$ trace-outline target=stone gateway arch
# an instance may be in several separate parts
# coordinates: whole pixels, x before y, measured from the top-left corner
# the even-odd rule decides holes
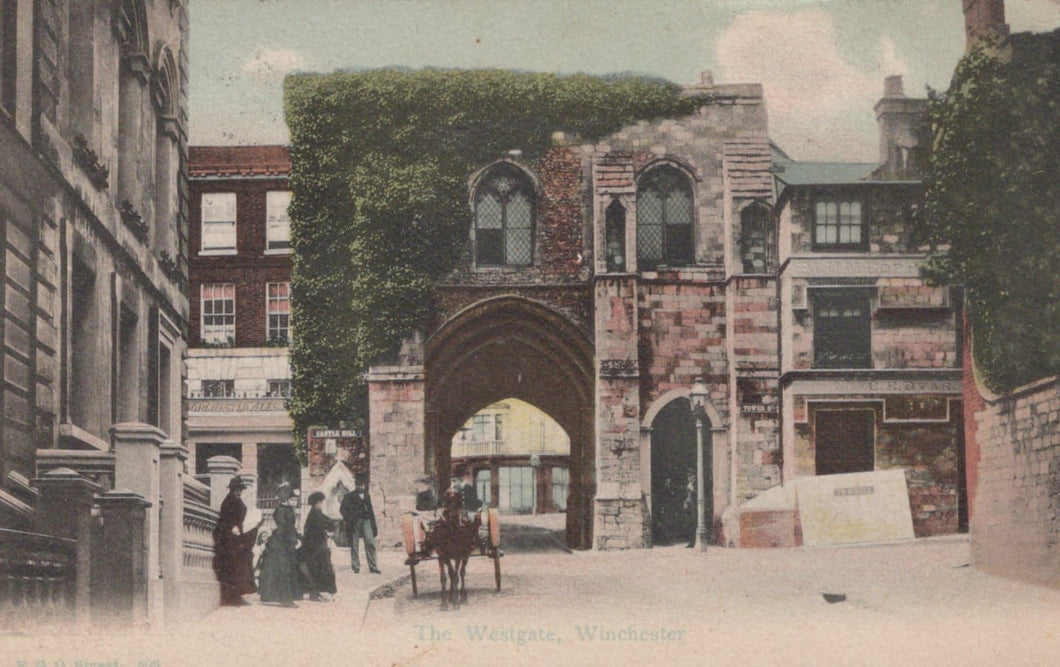
[[[961,425],[957,314],[960,304],[947,288],[924,285],[907,212],[919,193],[919,164],[896,160],[922,120],[926,101],[905,98],[899,77],[890,77],[875,109],[880,125],[881,163],[809,163],[793,160],[769,141],[761,86],[745,84],[718,85],[707,76],[688,91],[706,100],[691,116],[640,121],[584,146],[557,130],[550,148],[532,158],[515,149],[468,175],[468,248],[466,259],[435,286],[423,328],[369,370],[369,443],[372,493],[380,511],[383,542],[400,540],[399,522],[427,478],[440,493],[451,476],[451,442],[469,418],[496,402],[516,398],[548,414],[570,437],[567,540],[573,548],[622,549],[678,542],[688,537],[686,490],[695,487],[688,391],[699,377],[706,387],[704,469],[713,472],[703,498],[712,543],[736,546],[796,545],[801,536],[788,482],[821,475],[904,470],[916,535],[955,533],[962,499],[957,466]],[[852,440],[847,422],[854,413],[867,425]]]

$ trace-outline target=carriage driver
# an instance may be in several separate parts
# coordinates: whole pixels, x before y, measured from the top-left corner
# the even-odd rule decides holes
[[[463,501],[463,508],[466,515],[472,515],[481,509],[482,503],[478,497],[474,482],[474,472],[469,465],[462,470],[461,476],[462,480],[459,490]]]

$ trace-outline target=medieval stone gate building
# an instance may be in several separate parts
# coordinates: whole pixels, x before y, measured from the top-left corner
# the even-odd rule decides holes
[[[688,398],[694,380],[701,376],[710,390],[705,447],[712,466],[712,538],[715,543],[755,545],[762,536],[739,518],[744,503],[789,480],[813,475],[901,468],[906,471],[913,522],[918,535],[958,531],[960,510],[960,375],[956,319],[959,298],[919,280],[923,252],[911,242],[910,211],[919,193],[918,154],[925,102],[904,97],[900,77],[890,77],[876,111],[880,127],[879,163],[807,163],[792,160],[769,141],[763,92],[758,85],[715,85],[708,74],[689,91],[709,100],[692,116],[641,121],[590,145],[557,129],[552,146],[540,159],[526,160],[517,147],[468,177],[471,261],[438,287],[426,330],[404,343],[399,357],[369,373],[372,486],[383,514],[384,542],[396,538],[400,513],[412,509],[417,480],[427,474],[441,486],[450,476],[450,442],[466,419],[489,404],[511,397],[526,401],[553,417],[570,436],[570,495],[567,505],[568,542],[574,547],[637,548],[682,538],[682,508],[695,467],[695,433]],[[797,527],[773,527],[772,543],[797,543]]]

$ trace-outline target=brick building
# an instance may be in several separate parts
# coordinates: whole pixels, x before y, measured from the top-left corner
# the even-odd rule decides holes
[[[266,505],[276,485],[285,480],[298,487],[302,476],[292,448],[291,423],[283,404],[290,391],[290,372],[286,345],[290,335],[290,287],[291,261],[288,176],[291,162],[285,146],[214,147],[192,146],[189,157],[190,205],[188,408],[189,467],[197,475],[207,474],[206,460],[214,456],[229,456],[240,462],[243,474],[259,483],[253,492]]]
[[[59,466],[84,475],[100,491],[108,491],[124,465],[111,443],[116,423],[147,425],[154,443],[182,441],[181,376],[189,309],[184,290],[187,255],[186,109],[187,105],[187,3],[126,0],[105,3],[4,0],[0,4],[0,231],[5,247],[0,259],[4,382],[0,397],[4,418],[0,426],[0,527],[31,525],[39,491],[30,480]],[[139,483],[129,479],[120,485],[140,493]]]
[[[925,100],[905,98],[899,77],[889,77],[875,110],[880,130],[880,160],[867,164],[799,162],[771,143],[760,85],[718,85],[707,75],[687,92],[705,95],[696,115],[638,122],[589,145],[556,129],[552,147],[539,159],[527,160],[517,147],[469,176],[469,261],[438,286],[425,330],[405,342],[396,358],[372,367],[368,377],[372,486],[381,489],[384,542],[397,534],[397,517],[414,505],[415,480],[424,474],[446,481],[452,469],[451,442],[467,419],[485,407],[512,398],[535,405],[556,421],[570,438],[567,541],[580,547],[629,548],[686,540],[695,520],[688,503],[697,474],[704,479],[710,540],[735,546],[799,543],[797,506],[762,513],[750,500],[791,495],[788,482],[830,474],[904,470],[912,528],[918,536],[958,531],[962,509],[960,361],[957,319],[959,295],[923,284],[918,273],[925,253],[911,241],[910,215],[918,196]],[[696,427],[688,395],[697,377],[707,386],[704,470],[696,470]]]

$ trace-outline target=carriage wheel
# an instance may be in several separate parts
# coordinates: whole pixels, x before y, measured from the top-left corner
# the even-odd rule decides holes
[[[497,508],[490,507],[488,511],[488,526],[491,545],[495,551],[500,547],[501,539],[501,530],[499,514]],[[499,564],[498,571],[499,572]],[[499,582],[499,574],[498,575]]]
[[[416,549],[414,530],[414,522],[417,518],[413,515],[407,513],[402,515],[403,545],[407,553],[410,557],[415,553]]]
[[[494,568],[496,588],[497,593],[501,590],[501,581],[500,558],[500,551],[498,547],[493,547],[491,551],[491,556],[494,563]]]

